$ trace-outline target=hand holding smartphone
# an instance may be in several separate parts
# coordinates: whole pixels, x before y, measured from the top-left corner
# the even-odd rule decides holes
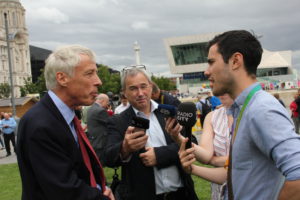
[[[141,131],[147,131],[145,130],[149,129],[149,120],[141,117],[135,116],[134,116],[131,121],[131,125],[129,125],[135,127],[134,132]]]

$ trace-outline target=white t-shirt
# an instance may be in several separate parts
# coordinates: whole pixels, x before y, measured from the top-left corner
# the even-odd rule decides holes
[[[116,107],[114,112],[115,114],[119,114],[127,109],[130,105],[128,102],[126,106],[125,106],[121,103],[120,105]]]

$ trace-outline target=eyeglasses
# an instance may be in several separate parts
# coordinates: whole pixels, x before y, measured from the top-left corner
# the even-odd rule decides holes
[[[129,66],[125,67],[122,69],[122,73],[123,75],[128,71],[134,69],[141,69],[146,71],[146,66],[144,65],[132,65],[134,66]]]
[[[151,86],[148,84],[142,84],[139,86],[132,86],[128,87],[128,90],[133,93],[136,93],[141,90],[141,91],[145,91]]]

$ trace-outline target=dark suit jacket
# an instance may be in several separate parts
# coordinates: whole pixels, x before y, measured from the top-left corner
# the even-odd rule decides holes
[[[105,158],[103,154],[107,136],[107,121],[109,117],[109,116],[106,110],[98,104],[94,103],[89,109],[87,113],[87,118],[88,134],[92,145],[102,164],[105,164]]]
[[[67,123],[47,93],[42,100],[39,102],[23,116],[20,122],[18,131],[17,156],[22,182],[22,200],[92,200],[107,199],[98,189],[90,187],[89,172],[84,164],[80,150]],[[92,166],[96,177],[98,177],[99,169],[95,163],[95,160],[91,159]],[[100,183],[99,178],[96,178],[97,183]]]
[[[122,166],[122,180],[124,184],[126,184],[132,196],[130,199],[139,200],[151,200],[155,199],[155,180],[153,167],[146,167],[141,161],[139,157],[139,152],[134,152],[129,162],[125,163],[120,160],[120,152],[125,132],[130,124],[132,118],[135,114],[131,105],[130,107],[119,115],[115,115],[108,120],[108,138],[105,153],[107,166],[111,167]],[[198,199],[195,193],[193,182],[190,176],[184,173],[181,167],[178,155],[179,147],[164,130],[165,122],[162,114],[157,111],[155,111],[158,120],[164,132],[167,144],[167,146],[157,147],[155,149],[157,163],[156,167],[159,169],[174,165],[178,167],[182,180],[186,189],[187,200]]]

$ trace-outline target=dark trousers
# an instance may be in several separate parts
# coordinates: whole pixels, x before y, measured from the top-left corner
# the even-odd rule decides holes
[[[15,135],[13,131],[11,134],[4,134],[3,132],[5,146],[7,154],[11,154],[10,145],[10,141],[11,141],[14,148],[14,151],[16,151],[15,146]]]
[[[156,200],[182,200],[187,199],[187,197],[185,193],[185,189],[184,188],[180,188],[176,191],[170,192],[157,195],[156,196]]]

